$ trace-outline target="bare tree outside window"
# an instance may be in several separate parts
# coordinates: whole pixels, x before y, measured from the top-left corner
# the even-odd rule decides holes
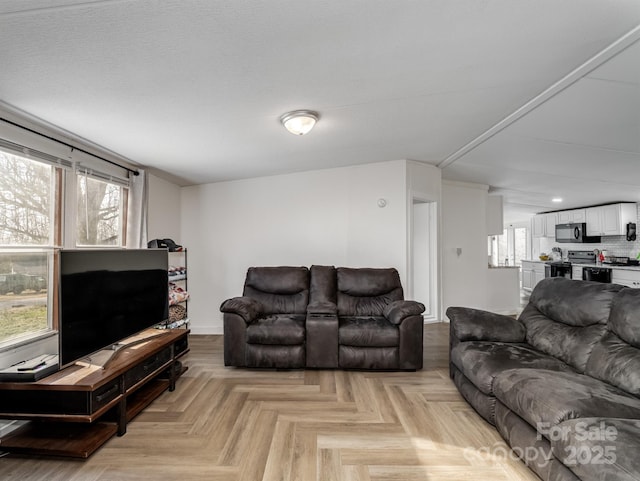
[[[0,151],[0,218],[0,244],[7,246],[44,245],[51,245],[51,208],[53,167],[42,163]]]
[[[120,186],[95,179],[82,174],[78,174],[78,183],[77,198],[78,204],[77,227],[77,246],[115,246],[120,245],[121,237],[121,204],[122,190]]]

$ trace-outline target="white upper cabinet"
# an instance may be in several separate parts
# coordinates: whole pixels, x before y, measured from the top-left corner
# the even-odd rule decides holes
[[[626,235],[626,225],[630,222],[637,222],[637,209],[635,203],[621,203],[602,206],[586,208],[587,235],[596,235],[605,236]]]
[[[532,224],[532,233],[533,237],[546,237],[555,238],[555,226],[557,222],[557,213],[552,213],[538,214],[533,217]]]
[[[557,213],[558,218],[557,220],[558,224],[573,223],[579,223],[586,222],[586,209],[572,209],[574,210],[561,211]]]
[[[618,203],[607,205],[540,214],[535,215],[532,220],[532,236],[538,238],[546,237],[555,238],[555,224],[586,223],[586,232],[588,236],[612,236],[625,235],[627,223],[636,223],[638,219],[636,203]]]

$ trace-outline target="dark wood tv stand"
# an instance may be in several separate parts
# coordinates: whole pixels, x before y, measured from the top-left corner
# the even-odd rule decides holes
[[[185,371],[184,367],[178,372],[176,360],[188,352],[188,330],[184,329],[169,330],[149,330],[149,339],[143,342],[138,338],[128,346],[121,348],[105,367],[84,363],[73,365],[35,382],[26,383],[14,382],[0,382],[0,418],[32,421],[0,439],[0,450],[20,453],[87,458],[115,434],[125,435],[127,423],[167,389],[173,392],[178,377]]]

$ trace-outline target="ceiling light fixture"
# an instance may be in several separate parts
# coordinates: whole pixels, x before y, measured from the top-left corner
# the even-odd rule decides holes
[[[563,199],[558,197],[554,197],[556,198],[552,198],[552,202],[557,203],[559,203],[563,201]]]
[[[291,133],[295,135],[304,135],[310,132],[320,117],[317,112],[309,110],[297,110],[286,113],[279,118],[284,127]]]

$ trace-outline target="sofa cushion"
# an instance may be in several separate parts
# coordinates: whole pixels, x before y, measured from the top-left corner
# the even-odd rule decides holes
[[[399,331],[397,327],[381,317],[346,317],[339,320],[339,345],[366,347],[397,347],[399,344]]]
[[[280,266],[276,267],[250,267],[247,272],[243,292],[243,296],[254,298],[262,304],[263,314],[283,314],[290,313],[301,314],[305,313],[309,300],[309,270],[305,267],[297,267]]]
[[[600,342],[595,345],[586,367],[586,374],[609,383],[625,391],[640,397],[640,320],[637,316],[640,312],[640,289],[622,289],[615,298],[612,307],[608,326],[610,331]]]
[[[614,296],[623,287],[618,285],[592,282],[576,282],[563,277],[549,277],[539,282],[534,289],[530,297],[530,303],[541,313],[552,320],[572,326],[589,326],[595,324],[605,324],[608,320]]]
[[[640,458],[637,454],[640,450],[640,421],[636,420],[594,417],[569,420],[559,425],[552,439],[551,443],[555,456],[566,465],[584,481],[636,481],[640,479]]]
[[[615,297],[609,322],[609,329],[626,342],[632,346],[640,349],[640,319],[637,317],[640,312],[640,289],[624,289]]]
[[[586,374],[611,384],[627,392],[640,397],[640,350],[633,347],[628,344],[612,332],[609,332],[602,341],[595,346],[587,364]]]
[[[493,383],[496,376],[507,369],[524,368],[536,368],[563,371],[573,371],[568,365],[552,357],[539,352],[525,344],[516,344],[478,341],[460,342],[451,350],[451,361],[481,392],[487,395],[493,395]]]
[[[526,341],[538,350],[544,353],[561,360],[570,365],[580,372],[584,372],[590,355],[596,343],[600,341],[606,333],[607,329],[605,324],[596,324],[584,327],[569,325],[559,321],[553,320],[537,310],[534,304],[530,302],[521,314],[520,319],[526,327]]]
[[[536,369],[512,369],[499,374],[494,380],[493,391],[496,398],[535,428],[551,427],[569,419],[598,416],[640,419],[640,400],[616,388],[596,379],[582,374]]]
[[[394,301],[403,299],[403,292],[398,272],[392,268],[341,268],[336,268],[337,276],[337,304],[339,316],[383,316],[384,308],[389,304]]]
[[[274,315],[259,319],[247,326],[246,337],[247,343],[252,344],[283,345],[296,345],[303,344],[305,340],[305,316],[295,315]]]

